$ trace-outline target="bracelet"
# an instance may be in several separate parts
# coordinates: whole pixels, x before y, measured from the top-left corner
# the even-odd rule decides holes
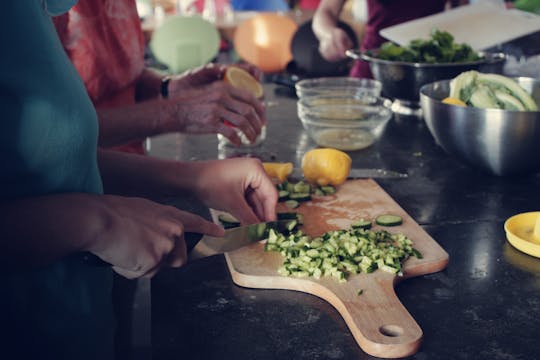
[[[169,76],[165,76],[161,81],[160,90],[161,97],[165,99],[168,98],[169,94],[169,90],[168,87],[171,79]]]

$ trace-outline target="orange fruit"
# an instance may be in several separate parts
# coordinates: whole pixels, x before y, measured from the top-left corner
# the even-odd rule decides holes
[[[308,182],[315,183],[321,186],[330,185],[336,186],[344,183],[349,175],[352,161],[349,155],[339,150],[331,148],[316,148],[305,153],[302,160],[302,170],[304,177]]]
[[[452,97],[447,97],[443,99],[442,102],[446,104],[454,105],[466,107],[467,106],[466,103],[459,99]]]
[[[263,88],[260,82],[248,72],[239,67],[233,66],[229,66],[226,70],[224,76],[224,81],[236,88],[244,89],[249,91],[254,94],[255,97],[260,98],[262,97],[264,93]]]
[[[265,170],[269,177],[274,178],[279,180],[279,182],[283,182],[292,171],[293,169],[293,164],[290,162],[283,163],[277,162],[263,162],[263,166]]]

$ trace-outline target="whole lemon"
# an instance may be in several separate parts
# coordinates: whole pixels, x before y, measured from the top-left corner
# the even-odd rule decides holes
[[[332,185],[336,186],[345,182],[349,174],[352,161],[348,154],[339,150],[331,148],[318,148],[305,153],[302,160],[302,171],[304,176],[307,181],[321,185],[319,186]]]

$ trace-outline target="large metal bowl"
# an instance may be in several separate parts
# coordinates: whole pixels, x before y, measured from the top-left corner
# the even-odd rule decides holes
[[[347,55],[352,58],[367,61],[373,74],[374,78],[382,83],[382,92],[383,96],[409,103],[413,106],[418,104],[419,98],[419,90],[425,84],[440,80],[451,79],[465,71],[472,70],[493,73],[502,73],[506,57],[503,53],[478,53],[484,59],[472,62],[456,63],[440,63],[436,64],[424,63],[415,63],[384,60],[376,58],[377,50],[371,50],[365,53],[355,50],[348,50]]]
[[[485,172],[499,176],[533,174],[540,171],[540,111],[512,111],[496,109],[485,109],[444,104],[440,101],[449,95],[449,86],[450,80],[444,80],[425,85],[420,89],[420,99],[425,121],[436,142],[448,153]],[[520,77],[516,79],[521,86],[531,93],[537,104],[540,104],[540,79]]]

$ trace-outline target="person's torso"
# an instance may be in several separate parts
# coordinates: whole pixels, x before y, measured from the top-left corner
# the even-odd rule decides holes
[[[97,124],[96,113],[81,81],[62,48],[47,10],[56,11],[57,0],[26,0],[3,2],[0,13],[0,40],[6,51],[0,58],[0,106],[2,113],[0,137],[0,200],[75,192],[99,194],[103,191],[96,158],[97,146]],[[2,332],[0,356],[17,350],[16,358],[24,359],[28,358],[83,359],[108,358],[112,351],[113,320],[110,290],[112,283],[112,272],[110,268],[95,269],[84,264],[79,256],[70,256],[43,267],[21,271],[3,272],[2,294],[0,298],[0,325]],[[49,240],[44,234],[43,242]]]
[[[379,35],[379,31],[387,27],[440,12],[444,10],[445,6],[446,0],[367,0],[368,18],[364,38],[362,44],[362,49],[374,49],[379,47],[386,40]]]

